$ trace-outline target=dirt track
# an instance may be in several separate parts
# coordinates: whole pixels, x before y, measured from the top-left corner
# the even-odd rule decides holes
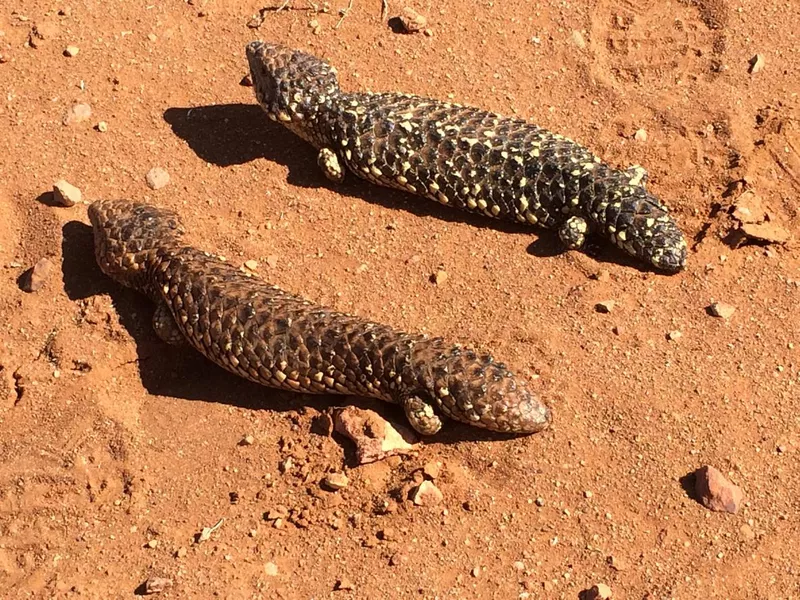
[[[0,586],[13,598],[126,598],[151,575],[173,579],[163,598],[571,598],[600,581],[624,599],[789,598],[800,592],[800,561],[797,556],[800,422],[800,260],[797,252],[800,182],[800,13],[795,2],[519,1],[414,3],[433,34],[397,35],[380,18],[380,1],[357,0],[337,30],[342,0],[318,15],[296,0],[292,11],[266,12],[258,30],[246,25],[264,4],[232,0],[141,2],[91,0],[60,4],[23,0],[0,8],[0,432]],[[350,468],[345,445],[310,431],[314,415],[343,399],[297,397],[246,384],[193,355],[163,345],[150,330],[151,305],[105,278],[94,263],[85,204],[57,208],[46,193],[62,178],[81,188],[85,200],[128,196],[179,210],[196,244],[239,262],[254,258],[266,279],[321,303],[405,328],[488,348],[530,378],[555,410],[555,426],[544,434],[508,439],[452,425],[409,458]],[[692,242],[688,270],[672,277],[640,270],[609,249],[594,255],[558,252],[556,237],[495,224],[357,181],[334,186],[318,171],[314,150],[266,119],[246,85],[245,43],[256,38],[277,40],[323,56],[337,66],[345,89],[402,90],[516,114],[582,142],[614,165],[642,164]],[[788,245],[731,247],[722,240],[736,224],[728,209],[747,186],[762,197],[777,221],[796,236]],[[736,515],[709,512],[687,494],[681,479],[705,463],[717,466],[745,491],[746,501]],[[417,508],[403,495],[418,468],[441,460],[442,505]],[[44,256],[57,265],[43,289],[25,294],[17,278]],[[345,470],[351,483],[337,494],[320,490],[324,473]],[[88,121],[63,125],[63,115],[77,101],[92,105]],[[171,183],[154,192],[144,176],[155,165],[168,169]],[[263,515],[282,505],[299,517],[277,529]],[[737,308],[729,319],[710,317],[705,308],[717,300]],[[194,535],[225,518],[210,540],[196,545]],[[398,421],[403,413],[378,404],[365,404]],[[609,315],[594,311],[597,301],[616,301]],[[764,69],[750,74],[750,59],[762,54]],[[441,268],[449,277],[438,286],[429,278]],[[27,44],[34,24],[42,36]],[[334,591],[338,580],[355,589]]]

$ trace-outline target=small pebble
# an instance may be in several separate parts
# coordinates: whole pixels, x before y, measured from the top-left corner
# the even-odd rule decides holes
[[[513,563],[513,565],[514,569],[521,572],[525,570],[526,567],[524,562],[520,561],[517,561]]]
[[[250,260],[244,261],[244,265],[248,270],[252,271],[256,271],[258,268],[258,262],[255,260]]]
[[[443,270],[439,270],[433,275],[433,280],[436,285],[443,285],[447,280],[449,276],[447,272]]]
[[[342,578],[336,581],[334,589],[336,591],[343,590],[341,591],[353,590],[355,589],[355,585],[347,579]]]
[[[146,175],[146,183],[151,189],[156,190],[163,188],[169,183],[170,177],[167,171],[160,167],[153,167]]]
[[[20,284],[22,290],[30,293],[39,291],[45,284],[51,276],[54,269],[54,264],[47,258],[42,258],[30,269],[24,273],[21,279]]]
[[[598,583],[588,590],[586,592],[584,596],[586,600],[607,600],[612,598],[612,591],[608,585],[602,583]]]
[[[615,300],[605,300],[595,304],[595,310],[600,313],[607,314],[611,312],[614,308],[615,304]]]
[[[404,554],[399,552],[394,554],[390,557],[389,562],[390,566],[395,566],[408,562],[408,557]]]
[[[108,124],[104,121],[100,121],[96,126],[96,128],[99,132],[103,133],[107,132],[108,128]]]
[[[423,473],[428,479],[434,480],[438,478],[440,474],[442,466],[442,463],[437,461],[429,461],[423,468]]]
[[[425,29],[427,25],[427,19],[410,7],[406,7],[398,18],[405,33],[416,33]]]
[[[264,571],[265,575],[270,577],[274,577],[278,575],[278,568],[276,564],[272,562],[267,562],[264,566]]]
[[[713,511],[735,514],[738,510],[743,500],[743,490],[731,482],[717,469],[709,465],[705,465],[696,471],[695,493],[705,507]]]
[[[151,33],[147,35],[147,37],[150,42],[154,42],[157,41],[157,36],[153,33]]]
[[[184,547],[180,547],[176,552],[176,557],[178,558],[182,558],[186,556],[188,552],[186,548]]]
[[[647,131],[641,128],[636,131],[634,135],[634,139],[639,142],[645,142],[647,139]]]
[[[585,48],[586,44],[585,40],[581,32],[575,29],[572,33],[572,39],[576,46],[581,49]]]
[[[53,188],[54,201],[59,205],[65,207],[71,207],[82,201],[82,194],[81,190],[62,179],[55,182]]]
[[[600,282],[606,282],[610,280],[610,271],[603,269],[590,276],[594,279]]]
[[[246,435],[239,443],[240,445],[245,446],[250,446],[254,444],[255,443],[255,439],[253,435]]]
[[[470,574],[471,572],[472,577],[476,578],[480,576],[481,570],[480,566],[476,566],[471,570]]]
[[[589,490],[585,490],[584,493],[584,497],[588,499],[591,499],[593,496],[593,492]]]
[[[414,504],[418,506],[432,506],[437,504],[443,500],[443,494],[431,481],[425,480],[411,492],[411,499]]]
[[[765,64],[765,60],[763,54],[757,54],[751,58],[749,62],[750,65],[749,70],[749,74],[755,74],[759,72],[764,68]]]
[[[273,269],[277,267],[278,263],[278,256],[276,255],[271,255],[267,257],[266,262],[269,267]]]
[[[29,44],[32,48],[37,49],[41,46],[43,41],[51,40],[57,36],[59,32],[58,26],[55,22],[45,21],[45,22],[34,24],[29,34],[28,41]]]
[[[74,46],[70,45],[72,46],[67,46],[64,51],[64,55],[68,57],[73,57],[77,56],[80,50],[77,46]]]
[[[325,488],[333,491],[337,491],[346,488],[349,482],[349,478],[343,473],[328,473],[323,479],[322,483]]]
[[[617,571],[622,571],[627,569],[627,564],[624,560],[612,555],[607,558],[608,565],[613,569]]]
[[[73,105],[67,110],[62,119],[63,126],[70,125],[83,122],[89,119],[92,113],[91,106],[86,103],[78,103]]]
[[[152,549],[156,548],[159,544],[158,540],[152,539],[147,542],[147,546]]]
[[[545,505],[545,501],[543,498],[539,497],[537,499],[536,497],[535,503],[537,506],[542,507]]]
[[[673,341],[677,340],[682,337],[682,332],[679,330],[674,330],[669,332],[668,331],[667,338],[672,341]]]
[[[708,307],[708,311],[712,316],[725,319],[729,319],[737,309],[734,306],[720,302],[715,302]]]
[[[157,594],[162,592],[173,584],[172,580],[167,578],[157,577],[151,577],[146,580],[143,586],[143,593],[146,595]]]

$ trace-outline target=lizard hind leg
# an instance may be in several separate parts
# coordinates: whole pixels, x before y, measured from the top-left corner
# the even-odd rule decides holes
[[[433,406],[416,396],[412,396],[403,400],[402,405],[407,418],[414,429],[422,435],[434,435],[442,428],[442,422],[439,416],[435,412]]]
[[[581,217],[577,216],[572,216],[562,225],[558,232],[560,238],[562,242],[568,249],[575,250],[582,248],[584,246],[589,229],[587,221]]]
[[[152,324],[156,335],[164,342],[170,345],[177,346],[186,345],[186,339],[178,327],[170,310],[166,303],[159,302],[153,315]]]
[[[340,183],[344,180],[345,172],[337,154],[331,149],[326,147],[321,149],[318,154],[317,161],[318,165],[328,179],[336,183]]]

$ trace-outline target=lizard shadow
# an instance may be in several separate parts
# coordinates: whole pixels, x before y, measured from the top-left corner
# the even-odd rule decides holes
[[[102,272],[94,259],[94,245],[91,227],[79,221],[69,221],[62,227],[62,265],[64,290],[69,299],[76,302],[85,301],[99,295],[108,295],[122,327],[134,342],[137,356],[136,362],[143,387],[151,394],[204,402],[213,402],[251,410],[267,410],[294,415],[310,408],[322,413],[329,407],[351,405],[373,410],[391,421],[409,427],[401,407],[377,400],[350,396],[304,394],[279,390],[259,385],[232,374],[208,360],[189,346],[170,346],[157,337],[151,325],[154,308],[151,301],[140,293],[117,284]],[[487,441],[509,439],[521,436],[486,431],[448,420],[440,433],[425,439],[427,443],[454,443],[464,441]],[[109,336],[120,335],[109,322],[85,323],[86,327],[107,327]]]
[[[288,168],[287,183],[302,188],[315,188],[324,187],[341,194],[350,196],[394,210],[401,209],[421,217],[432,217],[452,223],[466,223],[479,229],[492,229],[511,234],[525,234],[536,238],[526,249],[529,254],[539,257],[550,257],[563,253],[564,249],[555,231],[536,229],[520,224],[492,219],[465,211],[441,206],[435,202],[403,192],[370,184],[349,173],[343,183],[335,184],[326,178],[316,163],[316,151],[308,144],[282,126],[269,120],[259,105],[239,103],[193,107],[174,107],[166,110],[162,116],[177,136],[185,141],[197,156],[206,162],[222,167],[244,164],[262,158]],[[597,245],[588,249],[587,254],[599,262],[613,262],[643,270],[636,262],[606,246]]]

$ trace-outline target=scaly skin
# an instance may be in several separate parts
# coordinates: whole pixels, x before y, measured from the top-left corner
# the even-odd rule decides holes
[[[236,375],[270,387],[315,394],[347,394],[376,398],[403,406],[411,425],[422,434],[434,434],[442,426],[440,415],[485,429],[503,432],[533,433],[545,429],[550,423],[550,411],[525,384],[491,356],[435,338],[401,332],[386,326],[319,306],[243,272],[215,256],[183,243],[184,229],[177,214],[169,210],[123,200],[97,201],[88,208],[94,232],[96,258],[103,272],[121,284],[147,294],[157,305],[153,322],[157,334],[167,343],[187,342],[207,358]]]
[[[257,41],[247,45],[246,52],[258,102],[269,116],[319,149],[318,162],[328,178],[339,183],[347,170],[373,183],[410,192],[450,206],[504,220],[557,229],[567,248],[581,248],[589,234],[601,236],[631,255],[660,270],[673,273],[685,268],[687,242],[666,208],[645,189],[647,173],[639,166],[623,170],[612,168],[579,144],[520,119],[507,118],[479,109],[406,94],[394,93],[348,93],[340,90],[335,69],[322,59],[281,45]]]

